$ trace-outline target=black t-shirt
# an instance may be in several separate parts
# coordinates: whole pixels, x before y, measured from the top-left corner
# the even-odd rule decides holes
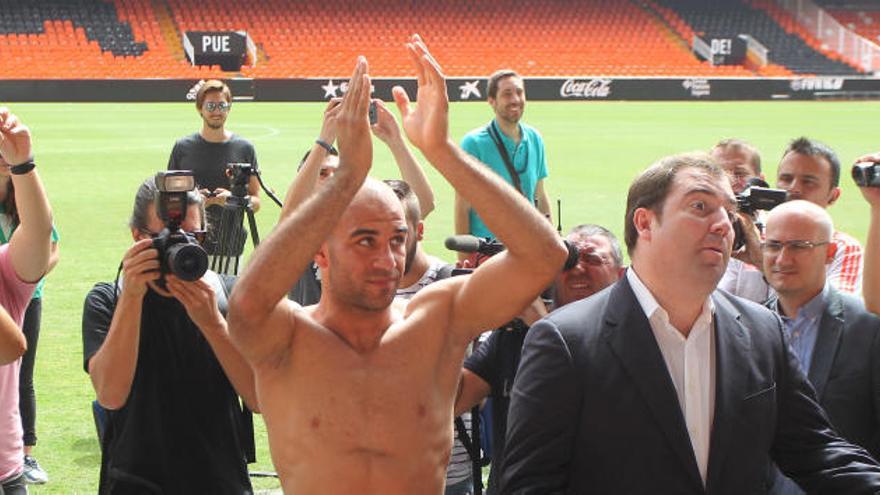
[[[257,160],[252,142],[233,134],[228,141],[220,143],[206,141],[198,132],[175,141],[169,160],[168,170],[192,170],[198,187],[212,189],[220,187],[230,189],[229,181],[225,174],[227,163],[249,163],[257,170]]]
[[[474,373],[488,383],[491,388],[490,396],[492,400],[492,468],[490,472],[488,493],[495,493],[498,473],[495,468],[504,451],[511,389],[521,357],[523,344],[528,328],[525,323],[517,319],[510,326],[494,330],[484,342],[479,345],[471,355],[465,359],[464,368]]]
[[[250,163],[256,171],[258,164],[253,145],[249,141],[234,134],[228,141],[220,143],[206,141],[198,132],[177,140],[169,157],[168,170],[192,170],[199,189],[205,188],[213,190],[217,188],[230,189],[229,179],[226,175],[226,164],[231,163]],[[208,238],[204,246],[208,253],[229,256],[238,256],[242,253],[247,231],[243,228],[243,218],[240,212],[236,213],[219,205],[213,205],[207,209]]]
[[[129,397],[122,408],[108,412],[103,444],[99,494],[142,494],[152,493],[181,494],[202,493],[239,495],[252,493],[242,446],[241,409],[237,395],[206,340],[176,299],[162,297],[149,289],[144,298],[137,363]],[[90,292],[85,300],[83,320],[84,366],[88,373],[88,360],[98,351],[107,335],[115,308],[114,286],[99,282]]]

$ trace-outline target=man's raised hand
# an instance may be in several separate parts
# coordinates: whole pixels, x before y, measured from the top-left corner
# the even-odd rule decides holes
[[[336,117],[336,128],[340,161],[340,171],[347,169],[362,173],[365,177],[372,164],[372,141],[368,113],[370,101],[371,82],[367,72],[368,68],[366,59],[361,56],[358,60],[347,90],[339,107],[339,111]]]
[[[448,127],[448,99],[445,78],[438,63],[433,58],[421,38],[416,33],[406,45],[417,71],[418,88],[416,109],[411,109],[410,100],[404,89],[398,86],[393,89],[393,96],[401,114],[403,127],[410,142],[427,155],[434,151],[440,151],[449,144]]]

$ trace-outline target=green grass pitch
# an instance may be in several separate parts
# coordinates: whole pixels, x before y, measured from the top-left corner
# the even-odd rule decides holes
[[[89,405],[95,394],[82,368],[81,317],[83,298],[95,282],[111,280],[131,238],[126,225],[135,192],[141,180],[165,168],[174,139],[194,131],[201,125],[193,104],[124,104],[11,104],[11,108],[33,129],[37,166],[47,187],[61,239],[61,262],[48,279],[35,377],[38,397],[38,445],[34,453],[51,477],[49,485],[31,488],[33,494],[96,492],[100,455]],[[841,201],[830,210],[839,228],[864,241],[868,209],[849,177],[849,165],[855,157],[880,148],[874,121],[880,113],[880,104],[872,102],[792,102],[656,103],[596,102],[532,103],[527,105],[526,121],[540,130],[546,140],[550,176],[546,184],[552,200],[562,199],[564,229],[583,222],[600,223],[621,236],[626,188],[633,177],[654,160],[675,152],[705,149],[724,137],[739,137],[754,143],[763,154],[765,171],[772,184],[777,162],[788,140],[803,134],[826,142],[836,149],[844,165]],[[254,142],[266,183],[282,198],[301,156],[318,133],[324,104],[236,103],[227,127]],[[425,244],[428,252],[452,260],[453,256],[442,248],[444,238],[452,233],[453,192],[437,172],[425,164],[437,198],[437,210],[427,219]],[[491,116],[489,106],[479,103],[452,104],[452,137],[459,139],[469,130],[486,123]],[[374,177],[398,177],[389,152],[375,140]],[[257,215],[260,234],[268,236],[280,210],[264,196],[262,209]],[[257,440],[259,463],[252,469],[271,470],[264,427],[258,418]],[[274,486],[258,481],[256,487]]]

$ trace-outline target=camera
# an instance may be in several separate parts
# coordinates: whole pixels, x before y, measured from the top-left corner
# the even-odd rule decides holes
[[[786,190],[769,188],[768,184],[760,178],[754,177],[748,181],[749,186],[740,193],[736,195],[737,206],[739,211],[753,216],[756,211],[761,210],[769,211],[787,200],[787,194]]]
[[[226,174],[230,183],[230,191],[232,196],[242,198],[248,195],[248,186],[250,181],[250,177],[256,173],[251,163],[228,163],[226,166]]]
[[[202,277],[208,268],[208,258],[206,252],[200,245],[194,234],[183,231],[179,226],[184,222],[187,212],[187,194],[195,189],[195,182],[192,171],[168,171],[156,173],[155,183],[159,192],[156,201],[157,214],[165,226],[161,233],[152,239],[152,245],[159,253],[160,272],[164,275],[170,273],[185,281],[193,281]],[[165,284],[163,279],[159,284]]]
[[[787,194],[786,190],[769,188],[767,183],[758,177],[754,177],[748,180],[749,186],[743,191],[736,196],[738,211],[753,217],[758,210],[768,211],[783,203],[787,200]],[[741,249],[745,244],[745,234],[741,220],[737,218],[733,225],[735,236],[733,246],[734,251]],[[760,230],[762,228],[761,224],[757,223],[756,224]]]
[[[860,187],[880,187],[880,164],[876,163],[856,163],[852,169],[852,176],[856,184]]]

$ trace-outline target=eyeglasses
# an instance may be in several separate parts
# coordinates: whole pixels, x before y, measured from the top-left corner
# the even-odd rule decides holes
[[[825,241],[817,242],[802,240],[776,241],[771,240],[762,242],[761,247],[763,251],[768,254],[777,254],[781,252],[784,247],[788,247],[793,254],[805,252],[820,246],[829,244],[829,241]]]
[[[227,113],[229,110],[231,105],[225,101],[223,102],[206,102],[204,105],[204,109],[209,112],[213,112],[218,109],[221,113]]]

